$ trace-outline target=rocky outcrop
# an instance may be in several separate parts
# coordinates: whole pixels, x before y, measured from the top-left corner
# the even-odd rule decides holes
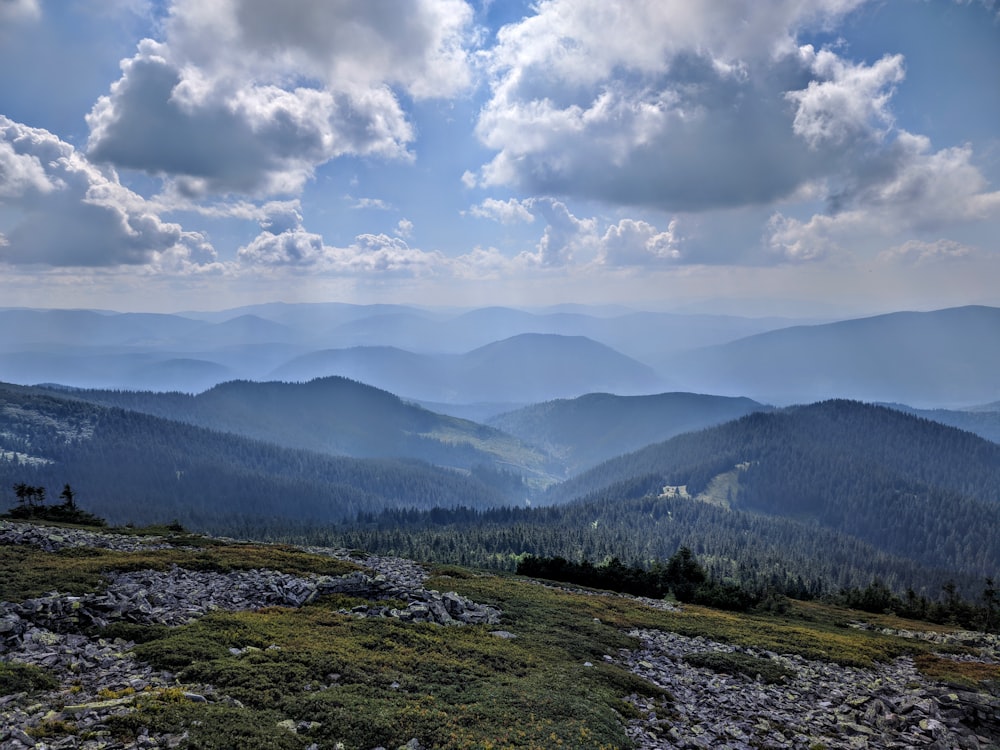
[[[341,576],[297,576],[270,570],[219,572],[195,571],[175,566],[166,571],[148,570],[109,574],[101,591],[80,596],[65,595],[55,591],[21,602],[0,602],[0,658],[41,667],[58,678],[62,686],[45,700],[26,706],[23,693],[0,697],[0,746],[5,750],[76,748],[83,750],[126,748],[170,748],[182,745],[185,735],[144,736],[128,747],[110,737],[104,726],[109,717],[131,711],[133,702],[151,691],[179,690],[173,674],[155,671],[130,656],[131,642],[88,637],[82,633],[116,622],[175,626],[188,623],[214,610],[245,610],[274,606],[299,607],[335,593],[371,601],[344,613],[356,617],[391,617],[402,621],[432,623],[444,626],[499,623],[500,611],[452,593],[425,589],[426,570],[414,562],[397,558],[354,555],[345,550],[311,548],[307,551],[353,561],[370,569]],[[123,551],[137,551],[171,547],[163,538],[108,534],[0,522],[0,544],[29,544],[50,552],[70,547],[93,547]],[[72,721],[75,734],[39,743],[30,732],[53,721]],[[216,695],[211,686],[183,686],[180,698],[194,702],[232,702],[225,696]],[[64,706],[60,711],[50,710],[49,705]],[[421,747],[415,739],[405,747]]]
[[[926,748],[930,750],[979,750],[998,747],[1000,736],[1000,700],[987,694],[953,690],[928,683],[915,668],[911,658],[902,658],[869,671],[754,649],[748,649],[662,631],[642,630],[631,633],[642,643],[638,650],[619,652],[617,660],[636,674],[668,690],[673,700],[659,702],[635,696],[630,699],[645,716],[631,723],[628,732],[641,750],[712,748],[824,748],[828,750]],[[685,657],[706,651],[731,652],[738,650],[761,659],[775,660],[793,676],[773,685],[745,676],[724,674],[690,664]]]

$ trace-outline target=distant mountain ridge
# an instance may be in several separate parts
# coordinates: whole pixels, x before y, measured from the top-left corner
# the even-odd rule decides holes
[[[608,347],[584,337],[526,333],[486,345],[462,355],[423,355],[390,347],[357,347],[345,350],[332,350],[304,355],[273,371],[271,377],[286,380],[304,380],[335,374],[366,382],[380,388],[418,400],[463,403],[486,401],[531,402],[578,395],[613,388],[620,393],[654,392],[663,383],[651,368]]]
[[[211,313],[153,314],[82,310],[0,309],[0,381],[28,384],[47,382],[87,388],[179,390],[195,394],[227,380],[309,379],[330,375],[344,375],[420,401],[446,404],[497,403],[523,404],[600,392],[629,395],[682,391],[745,397],[782,405],[835,398],[907,404],[915,408],[966,409],[1000,401],[1000,308],[972,306],[925,312],[900,312],[841,321],[803,325],[788,319],[676,314],[580,307],[531,311],[508,308],[430,309],[399,305],[267,304]]]
[[[697,382],[703,391],[747,396],[782,404],[803,403],[831,397],[888,402],[903,402],[917,407],[966,406],[1000,399],[1000,380],[995,375],[1000,369],[1000,307],[968,306],[928,312],[902,312],[813,326],[799,326],[762,333],[727,344],[694,350],[677,360],[675,374],[682,382]]]
[[[564,461],[570,475],[609,459],[686,432],[697,430],[741,417],[751,412],[771,408],[750,399],[687,393],[668,393],[638,396],[621,396],[604,393],[590,393],[571,400],[561,399],[529,406],[491,418],[488,424],[544,449]]]

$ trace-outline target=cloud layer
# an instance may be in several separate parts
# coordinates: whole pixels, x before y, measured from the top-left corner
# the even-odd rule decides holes
[[[583,279],[587,290],[599,289],[601,279],[681,279],[728,267],[736,280],[745,269],[905,268],[964,268],[995,256],[1000,207],[995,164],[982,144],[924,136],[918,107],[898,103],[922,68],[892,45],[852,46],[852,33],[885,7],[862,0],[693,3],[676,0],[537,0],[503,27],[487,27],[495,7],[459,0],[413,0],[402,14],[396,1],[240,0],[117,0],[130,8],[130,29],[119,71],[101,70],[99,90],[67,117],[86,129],[71,134],[26,124],[32,117],[0,112],[0,261],[7,269],[85,269],[94,274],[172,275],[181,281],[217,276],[247,284],[318,279],[344,284],[407,280],[507,282],[509,289]],[[30,0],[0,0],[0,36],[26,29],[48,30],[31,39],[61,39],[46,24],[101,10]],[[54,67],[86,63],[77,52],[53,48]],[[994,20],[986,6],[963,3],[950,7]],[[37,101],[58,102],[59,91],[43,91]]]

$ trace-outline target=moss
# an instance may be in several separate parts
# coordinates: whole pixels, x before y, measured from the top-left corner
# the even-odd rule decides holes
[[[684,660],[693,666],[707,668],[717,672],[734,675],[739,674],[746,675],[752,679],[759,678],[765,683],[772,684],[783,682],[795,676],[795,672],[772,659],[757,657],[748,654],[737,652],[714,651],[694,653],[685,656]]]
[[[914,662],[918,669],[922,674],[930,679],[963,688],[976,689],[1000,684],[1000,665],[977,662],[960,661],[929,653],[916,655]]]
[[[98,590],[104,584],[103,574],[112,571],[133,571],[147,569],[166,570],[175,565],[194,570],[221,572],[266,568],[296,575],[313,574],[337,576],[361,569],[357,565],[328,557],[306,553],[293,548],[274,545],[251,545],[247,544],[197,549],[167,549],[132,552],[125,552],[88,548],[66,548],[54,554],[26,545],[0,547],[0,601],[21,601],[55,590],[64,593],[78,595]]]
[[[4,696],[24,692],[32,693],[37,691],[52,690],[58,687],[58,682],[50,673],[36,666],[21,663],[0,661],[0,695]]]

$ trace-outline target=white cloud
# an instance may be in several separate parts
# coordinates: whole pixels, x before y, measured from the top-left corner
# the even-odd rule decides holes
[[[111,94],[99,100],[87,118],[91,131],[87,153],[95,160],[174,178],[179,192],[193,196],[232,192],[260,195],[299,193],[317,165],[345,154],[407,158],[406,145],[414,135],[391,91],[384,88],[349,93],[299,87],[288,90],[270,84],[228,88],[226,83],[203,80],[170,59],[169,47],[146,39],[135,56],[123,63],[123,77],[112,86]]]
[[[415,0],[407,5],[405,14],[394,0],[369,0],[363,3],[333,2],[326,0],[287,0],[278,4],[269,0],[226,0],[206,4],[203,0],[174,0],[167,26],[168,41],[180,57],[212,78],[253,79],[270,81],[308,79],[321,82],[327,88],[375,89],[386,85],[397,86],[416,98],[451,96],[467,88],[472,83],[468,46],[473,37],[473,10],[464,0]]]
[[[787,217],[779,212],[772,216],[766,231],[766,242],[777,256],[785,260],[810,260],[871,244],[873,238],[886,238],[936,232],[971,222],[1000,219],[1000,191],[988,191],[988,183],[971,161],[972,153],[969,147],[948,148],[933,152],[928,138],[903,131],[877,158],[873,158],[865,171],[830,197],[834,210],[829,214],[816,214],[807,220]]]
[[[901,55],[887,55],[872,65],[851,64],[827,49],[816,53],[809,44],[801,49],[802,58],[811,62],[811,69],[822,79],[810,81],[807,88],[786,93],[786,98],[798,105],[793,123],[793,131],[804,139],[814,148],[827,143],[835,145],[881,136],[893,120],[888,108],[894,85],[902,81],[904,76],[903,59]]]
[[[13,224],[4,230],[5,243],[0,253],[0,261],[13,264],[85,267],[150,264],[168,262],[173,268],[184,266],[191,269],[214,262],[214,250],[202,234],[183,230],[180,225],[162,221],[153,205],[119,183],[115,172],[98,169],[71,146],[46,130],[27,127],[0,114],[0,204],[9,209]]]
[[[654,226],[646,222],[629,219],[624,219],[614,225],[609,226],[602,239],[600,262],[610,266],[650,266],[658,262],[677,263],[683,258],[680,248],[680,239],[678,235],[678,223],[676,219],[670,222],[666,231],[660,231]]]
[[[258,196],[299,193],[317,166],[345,155],[409,160],[414,131],[400,104],[399,92],[418,99],[453,95],[465,89],[471,80],[467,46],[471,39],[472,10],[462,0],[420,0],[401,14],[395,4],[384,0],[362,3],[334,3],[306,0],[277,3],[261,0],[228,0],[208,4],[199,0],[176,0],[170,8],[163,41],[143,40],[133,58],[122,62],[123,75],[89,113],[89,155],[96,160],[174,179],[177,190],[196,197],[208,193],[240,193]]]
[[[487,198],[479,204],[471,207],[468,213],[476,217],[490,219],[504,224],[523,223],[530,223],[534,221],[534,217],[530,209],[531,201],[523,201],[511,198],[505,201],[492,198]]]
[[[818,174],[841,170],[844,142],[829,138],[813,150],[793,130],[794,113],[785,92],[809,92],[801,104],[800,130],[811,135],[821,124],[840,136],[846,126],[882,127],[897,58],[868,67],[841,60],[830,51],[804,56],[795,41],[802,28],[830,27],[858,5],[858,1],[747,3],[634,2],[623,6],[594,0],[546,0],[537,4],[535,14],[500,30],[496,47],[486,55],[492,93],[477,122],[477,135],[497,155],[481,169],[477,180],[485,185],[509,185],[535,193],[594,198],[616,204],[643,205],[670,210],[701,210],[731,206],[766,204],[790,195]],[[835,121],[822,103],[848,94],[859,109],[853,120]],[[809,93],[810,81],[833,84]]]
[[[403,238],[407,238],[411,236],[413,231],[414,226],[413,222],[404,218],[400,219],[395,230],[395,234],[399,237]]]
[[[481,141],[497,154],[476,173],[462,176],[466,186],[508,185],[531,193],[600,200],[607,203],[688,212],[746,206],[764,206],[825,189],[834,203],[843,184],[867,182],[871,161],[886,157],[895,136],[892,98],[905,73],[903,56],[891,53],[871,63],[849,60],[843,48],[818,50],[797,41],[805,29],[835,29],[860,1],[693,4],[678,2],[637,2],[624,5],[589,0],[546,0],[537,4],[537,13],[499,31],[497,47],[485,54],[492,95],[479,114],[476,131]]]
[[[326,245],[322,236],[306,230],[302,223],[302,217],[297,210],[281,211],[262,222],[262,232],[251,242],[238,250],[237,257],[244,271],[265,268],[284,268],[291,271],[306,271],[313,273],[360,276],[371,275],[419,276],[433,274],[448,266],[449,260],[439,253],[410,248],[402,237],[366,233],[358,236],[350,246],[342,248]]]
[[[351,208],[359,210],[363,209],[382,210],[392,210],[392,205],[383,199],[366,197],[356,199],[349,195],[345,197],[351,202]]]

